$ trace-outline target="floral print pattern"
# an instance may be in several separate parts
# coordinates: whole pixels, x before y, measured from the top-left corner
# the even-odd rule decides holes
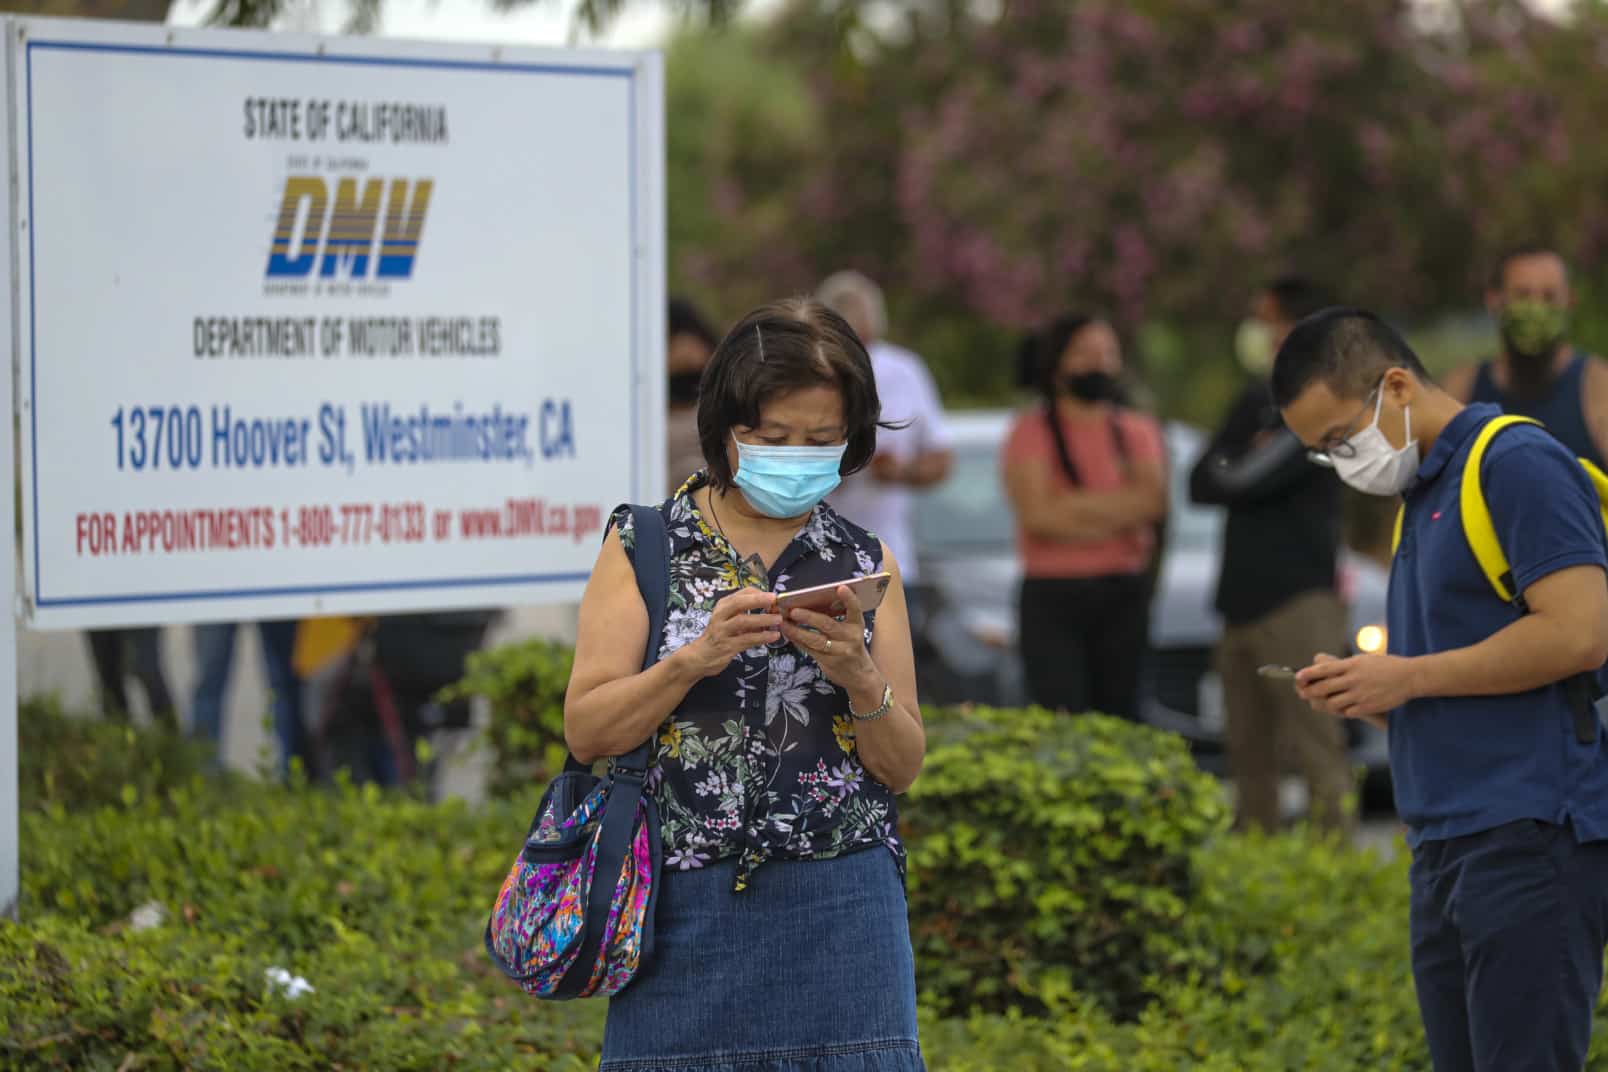
[[[784,642],[742,652],[721,674],[698,683],[660,728],[647,785],[658,805],[667,867],[687,871],[733,855],[740,858],[734,888],[744,890],[755,868],[768,859],[823,859],[880,844],[892,852],[903,874],[905,850],[895,834],[897,819],[893,794],[865,771],[856,752],[846,693],[827,680],[812,656]],[[820,504],[768,572],[742,560],[698,510],[692,496],[708,479],[700,472],[662,506],[669,538],[670,592],[660,659],[700,637],[719,599],[747,585],[782,592],[876,573],[881,561],[881,541]],[[622,507],[611,518],[628,555],[634,557],[635,537],[628,508]],[[874,613],[867,616],[866,643],[874,636]]]

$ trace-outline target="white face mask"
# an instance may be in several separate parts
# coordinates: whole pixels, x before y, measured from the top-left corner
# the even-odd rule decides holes
[[[1348,485],[1365,494],[1388,496],[1400,494],[1412,483],[1420,463],[1418,443],[1411,436],[1410,407],[1404,409],[1405,446],[1399,450],[1392,446],[1379,427],[1383,397],[1381,387],[1372,423],[1344,441],[1350,449],[1341,456],[1331,455],[1331,461],[1340,479]]]

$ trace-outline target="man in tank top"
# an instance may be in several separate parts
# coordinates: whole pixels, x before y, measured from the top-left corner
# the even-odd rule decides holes
[[[1602,467],[1608,455],[1608,363],[1573,346],[1568,339],[1568,315],[1573,302],[1566,264],[1559,254],[1543,245],[1526,245],[1511,251],[1498,260],[1486,293],[1486,305],[1500,329],[1501,350],[1495,358],[1455,370],[1445,378],[1445,389],[1461,402],[1498,403],[1506,412],[1538,419],[1573,453]]]

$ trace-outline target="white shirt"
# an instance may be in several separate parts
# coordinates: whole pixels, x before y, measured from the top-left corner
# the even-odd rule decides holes
[[[877,430],[877,454],[888,453],[905,465],[921,454],[949,449],[951,442],[935,384],[922,358],[908,350],[879,340],[868,348],[884,422],[910,422],[907,428]],[[879,536],[893,553],[907,582],[916,580],[917,566],[910,517],[912,511],[911,490],[907,485],[886,483],[874,477],[868,468],[844,479],[842,485],[828,498],[831,505],[847,519]]]

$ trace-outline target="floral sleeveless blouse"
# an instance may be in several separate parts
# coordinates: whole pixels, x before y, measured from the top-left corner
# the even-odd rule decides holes
[[[869,776],[857,756],[847,693],[827,680],[812,657],[784,640],[740,653],[720,675],[698,682],[660,728],[647,785],[660,811],[666,867],[687,870],[733,856],[739,857],[735,890],[744,890],[755,868],[768,859],[824,859],[879,845],[892,852],[903,875],[905,850],[896,835],[897,815],[893,792]],[[708,481],[700,472],[659,508],[668,523],[670,585],[661,659],[700,637],[719,598],[747,585],[780,592],[856,578],[878,571],[882,556],[881,541],[821,503],[768,572],[744,561],[698,511],[691,495]],[[635,535],[628,507],[620,507],[611,518],[628,556],[635,558]],[[875,613],[867,615],[866,644],[872,640]]]

